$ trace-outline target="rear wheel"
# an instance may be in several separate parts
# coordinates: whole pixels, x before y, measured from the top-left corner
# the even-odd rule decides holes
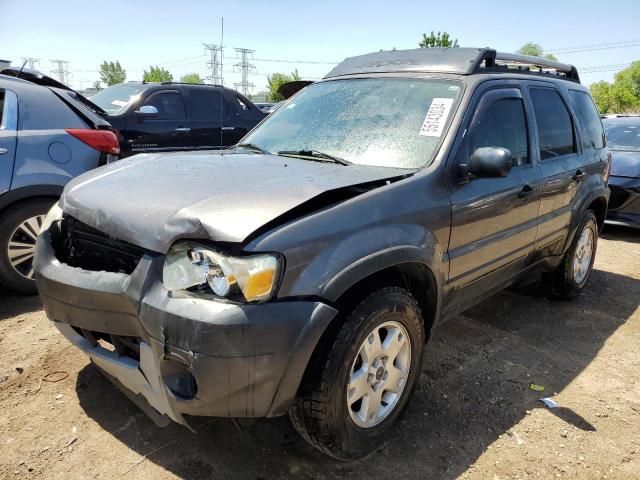
[[[420,308],[411,294],[400,287],[385,287],[371,294],[355,307],[338,330],[323,340],[312,357],[296,400],[290,412],[292,423],[307,441],[328,455],[341,460],[349,460],[364,456],[385,440],[389,429],[397,419],[407,404],[420,370],[425,336]]]
[[[54,201],[50,199],[33,199],[10,207],[4,212],[3,217],[0,221],[0,283],[19,293],[32,294],[37,292],[34,278],[33,263],[36,239],[43,221]]]
[[[598,226],[595,214],[591,211],[587,211],[578,227],[574,240],[557,269],[551,275],[551,288],[554,296],[563,299],[572,299],[579,295],[586,285],[591,274],[596,255],[598,235]]]

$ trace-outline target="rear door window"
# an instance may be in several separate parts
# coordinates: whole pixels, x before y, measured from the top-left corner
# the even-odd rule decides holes
[[[152,119],[163,120],[177,120],[186,118],[185,108],[181,93],[177,92],[160,92],[152,94],[144,103],[144,106],[154,106],[158,111],[158,115]]]
[[[225,99],[220,89],[207,87],[195,88],[190,90],[190,110],[192,119],[220,119],[228,116],[228,107]]]
[[[18,108],[18,102],[16,94],[12,91],[3,89],[0,89],[0,131],[13,131],[17,130]]]
[[[570,114],[561,96],[556,90],[545,88],[534,88],[530,90],[538,132],[540,155],[541,160],[547,160],[574,153],[576,152],[573,127]]]
[[[576,90],[569,90],[569,98],[575,112],[578,123],[580,125],[583,136],[583,142],[584,148],[590,148],[599,149],[603,148],[605,144],[603,126],[595,105],[590,95],[585,92]]]

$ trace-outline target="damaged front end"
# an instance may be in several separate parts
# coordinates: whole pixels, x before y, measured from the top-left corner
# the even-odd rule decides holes
[[[292,401],[311,353],[324,329],[337,312],[333,308],[319,301],[304,300],[281,302],[251,303],[222,299],[183,290],[172,291],[163,283],[164,255],[115,239],[65,214],[54,220],[38,239],[36,258],[37,282],[45,312],[65,337],[88,355],[97,366],[159,425],[165,425],[171,420],[186,425],[185,416],[264,417],[285,414]]]

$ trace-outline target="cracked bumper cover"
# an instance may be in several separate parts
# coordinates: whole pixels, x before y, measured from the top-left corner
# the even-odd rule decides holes
[[[186,425],[183,415],[234,417],[269,417],[286,413],[294,397],[311,354],[326,327],[337,313],[332,307],[317,301],[280,301],[241,305],[191,297],[177,298],[170,295],[161,282],[164,259],[163,255],[145,255],[131,275],[116,273],[87,271],[60,263],[55,257],[48,232],[43,232],[38,239],[35,263],[37,283],[43,305],[48,316],[68,339],[90,356],[91,360],[131,396],[149,405],[158,413]],[[99,345],[94,345],[78,333],[79,329],[140,338],[140,360],[121,356]],[[167,388],[163,374],[168,363],[177,361],[186,366],[196,380],[197,394],[191,399],[180,398]]]

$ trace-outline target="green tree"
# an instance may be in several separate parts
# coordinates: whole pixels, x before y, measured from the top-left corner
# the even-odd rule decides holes
[[[433,30],[428,37],[424,32],[423,34],[423,39],[419,43],[419,47],[423,48],[446,47],[457,48],[459,47],[457,39],[452,39],[449,33],[445,32],[439,32],[438,31],[436,35]]]
[[[613,83],[602,81],[595,83],[590,86],[591,93],[598,108],[601,113],[616,113],[635,112],[640,111],[640,61],[635,61],[628,67],[615,74]]]
[[[100,90],[102,89],[101,82],[98,80],[96,80],[93,84],[93,88],[96,90]]]
[[[524,55],[534,56],[543,58],[554,61],[557,61],[557,57],[552,54],[544,54],[544,51],[541,45],[533,42],[529,42],[525,44],[520,48],[516,52],[516,53]]]
[[[168,71],[161,67],[157,66],[150,66],[149,71],[145,70],[143,72],[143,81],[148,82],[168,82],[173,81],[173,75]]]
[[[195,84],[203,84],[204,80],[202,79],[198,73],[190,73],[181,77],[180,81],[184,83]]]
[[[267,82],[269,94],[268,95],[268,100],[274,102],[278,102],[284,100],[284,97],[277,92],[280,86],[291,81],[297,80],[301,80],[301,77],[296,68],[296,70],[290,74],[281,73],[277,72],[267,77]]]
[[[611,84],[605,81],[602,81],[591,84],[590,89],[593,98],[600,113],[607,113],[611,111],[612,104],[611,89]]]
[[[108,86],[124,82],[126,79],[126,71],[122,67],[118,61],[112,62],[103,61],[100,67],[99,73],[100,75],[100,80]]]

